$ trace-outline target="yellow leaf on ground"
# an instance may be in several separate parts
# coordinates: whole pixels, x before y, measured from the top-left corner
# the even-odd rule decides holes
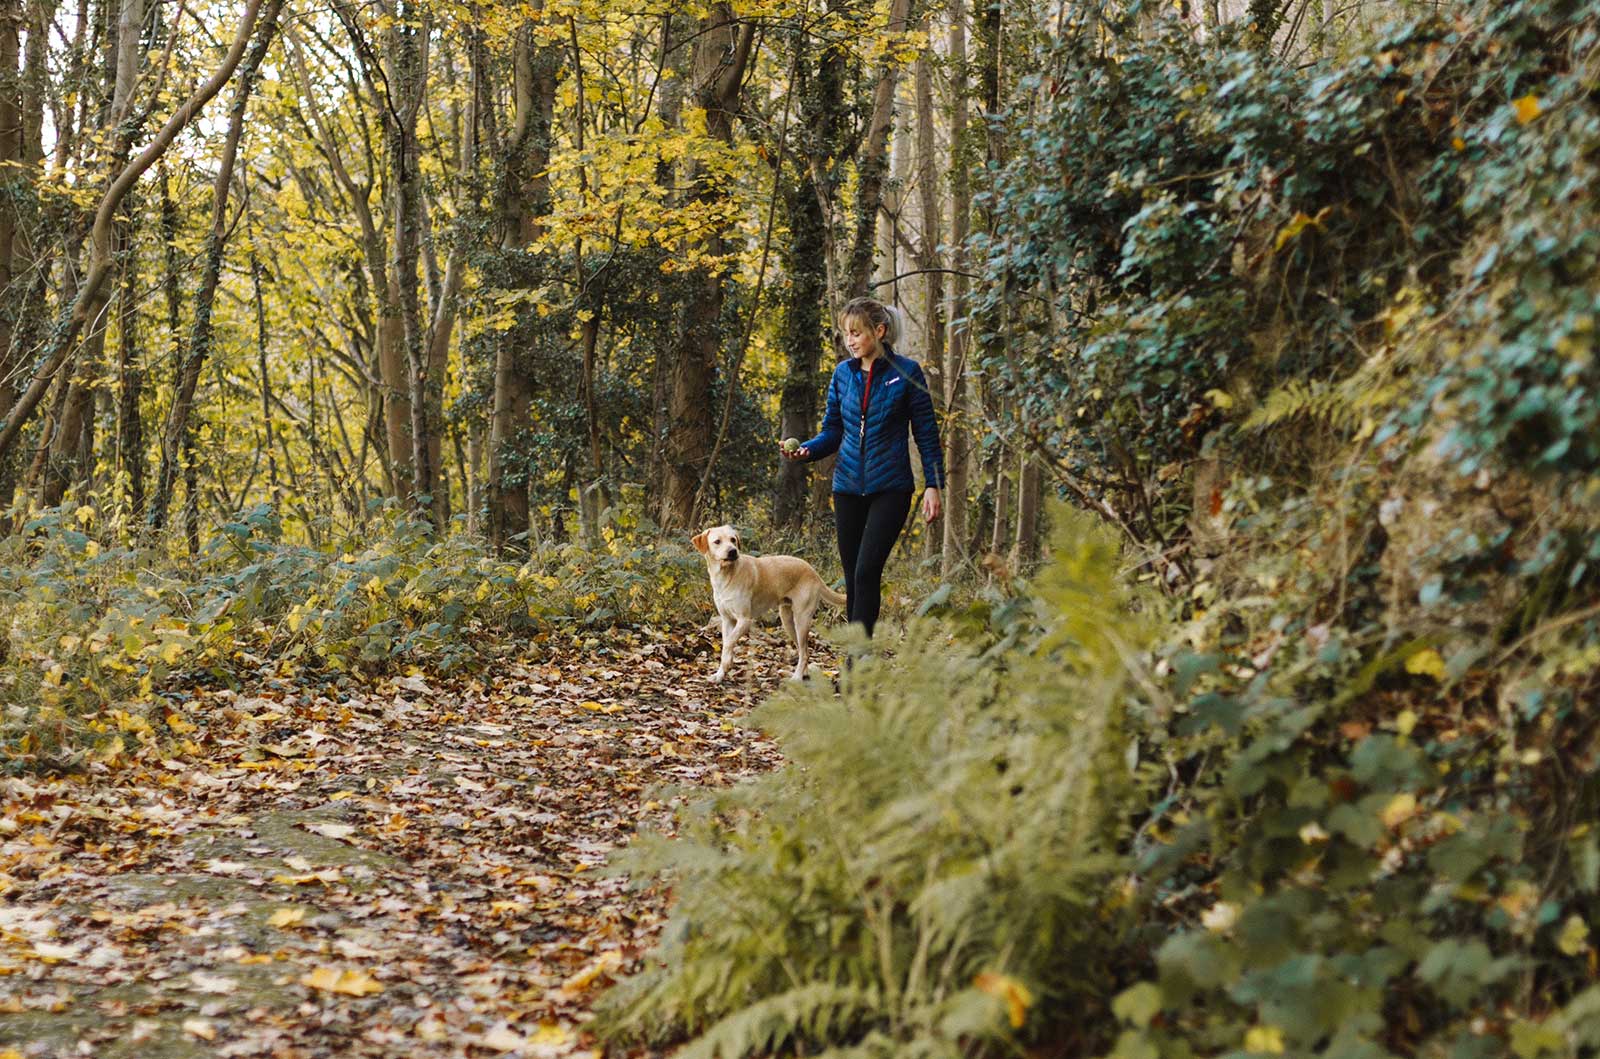
[[[1424,648],[1410,655],[1405,662],[1405,670],[1411,674],[1429,676],[1436,680],[1443,680],[1445,673],[1445,664],[1438,651],[1432,648]]]
[[[269,925],[279,928],[284,928],[301,923],[305,916],[305,908],[293,906],[286,906],[278,909],[272,913],[268,920]]]
[[[1540,116],[1542,110],[1540,98],[1533,94],[1529,94],[1514,101],[1517,121],[1522,125],[1527,125]]]
[[[622,965],[623,959],[621,953],[615,950],[607,950],[587,966],[571,976],[562,983],[561,991],[569,996],[581,993],[592,985],[603,975],[610,976]]]
[[[32,948],[35,956],[48,962],[57,962],[75,959],[82,951],[82,945],[59,944],[43,941],[34,941]]]
[[[1282,1030],[1275,1026],[1255,1026],[1247,1031],[1244,1043],[1244,1050],[1250,1052],[1280,1054],[1284,1052],[1284,1047]]]
[[[321,966],[299,978],[300,983],[313,989],[358,997],[381,992],[385,987],[362,969],[340,969],[327,966]]]
[[[184,1019],[181,1025],[182,1032],[210,1042],[216,1039],[216,1030],[209,1021],[197,1018]]]

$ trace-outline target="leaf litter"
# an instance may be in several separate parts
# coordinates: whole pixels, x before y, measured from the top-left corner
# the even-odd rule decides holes
[[[371,680],[302,672],[291,663],[263,661],[242,690],[207,685],[169,693],[167,709],[183,742],[124,745],[71,776],[0,778],[0,1055],[53,1056],[599,1056],[585,1025],[596,994],[635,965],[662,925],[665,895],[600,871],[642,823],[669,832],[682,791],[725,784],[778,764],[772,744],[734,721],[780,683],[786,649],[777,637],[756,636],[742,652],[735,681],[717,688],[703,680],[716,647],[702,630],[614,630],[603,651],[543,643],[535,660],[509,648],[476,675],[445,677],[422,671]]]

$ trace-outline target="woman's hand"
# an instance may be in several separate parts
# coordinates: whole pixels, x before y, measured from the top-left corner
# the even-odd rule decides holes
[[[792,449],[787,448],[780,442],[778,446],[783,457],[789,460],[798,462],[807,459],[809,453],[807,448],[803,446]]]
[[[942,504],[940,490],[935,487],[925,489],[922,505],[923,518],[926,523],[930,523],[940,517],[942,510]]]

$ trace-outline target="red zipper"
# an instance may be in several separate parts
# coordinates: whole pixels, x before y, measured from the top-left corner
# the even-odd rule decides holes
[[[860,483],[863,491],[865,487],[865,476],[866,460],[865,435],[875,363],[877,361],[868,364],[861,409],[860,438]]]

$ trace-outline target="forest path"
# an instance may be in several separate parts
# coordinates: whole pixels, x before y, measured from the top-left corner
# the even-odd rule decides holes
[[[716,662],[712,635],[679,628],[666,634],[622,633],[622,639],[506,659],[470,677],[438,678],[423,673],[368,683],[302,683],[274,661],[261,661],[261,678],[242,691],[202,690],[174,707],[177,728],[195,723],[188,752],[166,758],[148,752],[62,780],[0,779],[0,1056],[199,1057],[586,1055],[596,1046],[581,1030],[588,1007],[611,973],[632,963],[659,928],[663,899],[597,870],[642,825],[668,826],[672,806],[650,800],[654,788],[719,786],[778,762],[770,743],[731,722],[780,684],[789,650],[773,629],[746,643],[729,686],[715,688],[703,679]]]

